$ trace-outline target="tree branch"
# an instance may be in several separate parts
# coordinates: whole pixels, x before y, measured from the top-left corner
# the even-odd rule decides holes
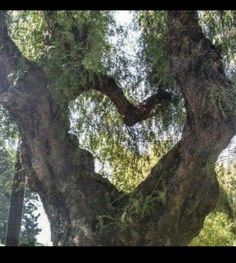
[[[235,103],[230,108],[226,103],[225,92],[229,92],[232,96],[235,96],[235,88],[229,80],[225,76],[223,68],[222,59],[216,47],[204,35],[198,23],[197,11],[168,11],[168,18],[167,50],[171,61],[171,67],[172,73],[187,103],[186,111],[187,116],[181,141],[165,156],[160,161],[153,169],[147,180],[140,184],[136,191],[140,194],[144,195],[154,188],[163,187],[159,179],[161,174],[163,180],[169,180],[169,176],[178,176],[178,171],[181,177],[183,173],[187,174],[187,167],[181,171],[176,170],[178,165],[184,165],[182,162],[186,159],[186,164],[189,163],[195,152],[197,152],[193,164],[199,158],[204,163],[209,155],[213,156],[209,163],[214,169],[214,162],[211,160],[216,160],[221,151],[225,148],[236,131],[235,118]],[[216,97],[220,95],[219,101],[210,99],[209,92],[210,90]],[[220,99],[224,108],[220,109],[219,103]],[[162,166],[165,161],[169,166]],[[168,168],[171,172],[166,173]],[[158,182],[155,187],[155,182]],[[200,172],[200,165],[198,169]]]
[[[46,88],[47,84],[47,80],[45,74],[42,69],[35,63],[29,60],[21,54],[21,52],[9,35],[6,22],[6,11],[0,11],[0,75],[0,103],[9,110],[13,107],[16,109],[18,107],[23,106],[22,99],[26,102],[34,97],[43,92],[41,87]]]
[[[160,90],[155,94],[148,98],[137,106],[133,105],[125,96],[122,90],[113,78],[108,76],[102,76],[96,80],[95,85],[91,88],[98,91],[110,98],[123,118],[124,123],[128,126],[132,126],[141,121],[145,120],[150,117],[150,114],[157,104],[162,104],[166,106],[166,103],[170,103],[171,99],[171,94],[165,91]]]
[[[236,130],[235,119],[236,106],[235,99],[235,88],[226,77],[223,70],[222,59],[216,47],[204,36],[198,23],[197,12],[191,11],[168,11],[167,51],[171,61],[171,71],[186,102],[186,110],[187,116],[181,140],[154,166],[148,178],[139,185],[132,194],[131,204],[135,199],[133,207],[129,206],[132,225],[127,228],[125,239],[129,241],[132,233],[139,237],[138,245],[146,244],[153,245],[187,245],[200,232],[206,215],[216,207],[219,189],[215,171],[215,163],[222,150],[228,145]],[[138,216],[136,210],[137,203],[145,208],[148,200],[150,209],[142,217]],[[215,101],[212,96],[216,97]]]
[[[89,83],[85,86],[81,87],[75,91],[71,94],[69,100],[74,99],[80,95],[84,91],[92,89],[99,91],[105,95],[110,98],[123,118],[124,123],[128,126],[132,126],[139,122],[149,118],[152,111],[157,104],[162,104],[169,103],[171,99],[170,93],[161,90],[147,99],[135,107],[125,96],[122,90],[117,83],[114,78],[109,76],[101,75],[95,78],[94,83]],[[80,47],[86,48],[89,44],[89,40],[88,36],[89,32],[89,26],[85,24],[80,28],[77,28],[75,19],[71,14],[70,19],[74,20],[74,24],[70,31],[73,34],[75,42],[80,43]],[[61,32],[61,28],[56,22],[56,12],[52,11],[44,11],[44,16],[47,23],[50,34],[51,40],[54,38],[60,40]],[[66,44],[68,49],[70,45],[69,39]],[[83,58],[82,52],[79,57],[79,60]],[[80,68],[84,68],[83,66]]]

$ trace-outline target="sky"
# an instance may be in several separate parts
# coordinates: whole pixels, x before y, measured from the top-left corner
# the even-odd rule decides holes
[[[38,213],[40,213],[40,215],[38,219],[38,227],[43,230],[38,234],[37,239],[38,242],[45,245],[46,246],[50,246],[52,245],[51,238],[50,229],[50,225],[47,217],[44,210],[43,206],[41,202],[39,202],[39,206],[37,212]]]
[[[42,203],[40,203],[39,209],[38,211],[41,215],[38,220],[39,226],[42,230],[37,237],[38,242],[45,245],[49,246],[53,245],[50,239],[50,225],[42,205]],[[219,158],[225,161],[225,164],[227,164],[227,160],[235,159],[236,157],[236,136],[234,136],[232,140],[230,145],[222,152]],[[124,26],[129,24],[132,20],[132,12],[128,11],[117,11],[115,14],[115,18],[120,24]],[[132,50],[132,46],[134,46],[135,40],[138,36],[138,32],[137,34],[133,33],[131,33],[128,38],[125,42],[127,46],[125,47],[126,51],[132,54],[134,51]],[[115,39],[111,40],[115,42]]]

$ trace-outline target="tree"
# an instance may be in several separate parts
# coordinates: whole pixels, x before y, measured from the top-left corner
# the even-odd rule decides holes
[[[25,181],[26,179],[22,167],[20,155],[20,151],[18,149],[17,154],[15,167],[15,171],[13,179],[11,195],[11,199],[9,213],[7,230],[6,239],[6,245],[9,246],[19,246],[20,236],[21,225],[22,217],[24,200],[25,186]]]
[[[133,103],[121,86],[122,73],[114,67],[109,70],[105,65],[109,65],[109,56],[104,59],[103,54],[109,51],[110,47],[106,42],[106,33],[113,22],[109,12],[95,11],[57,11],[6,13],[2,11],[0,15],[0,65],[0,102],[12,117],[17,125],[22,141],[22,164],[32,190],[39,193],[51,225],[53,245],[186,245],[200,232],[206,215],[215,208],[219,192],[218,184],[215,173],[215,163],[222,150],[228,145],[236,130],[236,92],[235,87],[225,74],[220,51],[203,32],[199,24],[200,20],[196,11],[171,11],[158,14],[149,13],[140,18],[140,24],[143,31],[144,50],[147,78],[152,76],[146,89],[146,94],[155,86],[156,92],[139,103]],[[183,100],[186,119],[181,138],[161,159],[153,168],[147,178],[130,193],[119,190],[106,178],[95,172],[94,156],[79,145],[77,137],[70,132],[70,122],[69,109],[72,101],[86,93],[90,98],[106,96],[115,107],[125,125],[132,127],[154,115],[165,116],[164,112],[177,112]],[[163,33],[151,34],[149,28],[153,27],[157,30],[158,21],[164,21]],[[159,58],[163,60],[166,74],[160,77],[160,72],[155,70]],[[161,51],[156,53],[157,60],[152,56],[153,40]],[[22,44],[28,36],[30,45]],[[126,61],[122,65],[118,58],[120,66],[127,69]],[[101,104],[109,105],[106,98]],[[124,227],[119,222],[128,222]],[[159,132],[154,128],[154,134]],[[92,102],[89,109],[93,108]]]
[[[11,187],[12,175],[14,171],[13,163],[11,160],[9,155],[5,149],[1,147],[0,152],[0,181],[0,197],[1,202],[0,209],[0,223],[1,221],[0,228],[0,243],[3,244],[5,243],[6,232],[7,224],[8,212],[9,208],[10,196]]]
[[[24,204],[23,213],[22,223],[22,227],[20,237],[20,245],[29,246],[42,245],[37,242],[37,236],[41,230],[38,225],[38,219],[40,215],[37,211],[38,207],[38,195],[35,193],[30,192],[28,188],[26,188]]]
[[[11,196],[11,190],[13,178],[12,177],[15,172],[14,163],[15,157],[12,155],[16,155],[14,153],[10,154],[1,143],[0,171],[0,194],[1,198],[0,213],[0,223],[1,221],[0,230],[0,243],[5,245],[6,239],[7,227],[8,221],[9,211]],[[23,211],[22,224],[20,236],[20,245],[24,244],[25,245],[36,245],[36,236],[40,231],[37,220],[40,215],[36,213],[37,211],[37,204],[38,196],[34,193],[30,192],[28,188],[26,188],[26,192],[24,198],[24,206]]]

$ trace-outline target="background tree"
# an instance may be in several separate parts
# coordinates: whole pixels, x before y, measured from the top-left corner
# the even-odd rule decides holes
[[[17,150],[15,166],[15,168],[12,185],[11,194],[11,199],[9,211],[7,230],[6,237],[6,246],[18,246],[19,244],[20,238],[21,224],[23,211],[24,197],[26,181],[26,177],[22,168],[22,163],[20,154],[19,145],[18,144]]]
[[[26,189],[23,212],[22,225],[20,240],[20,245],[34,246],[38,245],[42,245],[37,240],[37,235],[40,233],[41,229],[39,228],[38,219],[40,215],[38,211],[37,212],[39,199],[38,194],[30,192],[28,188],[26,188]]]
[[[0,81],[1,103],[8,111],[16,123],[23,142],[23,164],[31,188],[39,194],[42,200],[51,225],[53,245],[186,245],[200,232],[206,215],[216,207],[219,191],[215,173],[215,163],[220,153],[230,142],[235,133],[235,98],[234,73],[232,69],[234,50],[230,48],[234,43],[233,38],[235,31],[234,12],[216,12],[172,11],[168,12],[150,11],[137,13],[136,26],[140,31],[140,41],[138,47],[139,56],[133,58],[126,55],[119,40],[115,48],[108,40],[112,34],[129,34],[114,23],[112,12],[96,11],[22,11],[18,12],[1,12],[0,21],[0,43],[2,47],[0,55]],[[104,171],[112,170],[111,164],[114,160],[113,169],[121,163],[116,158],[137,159],[150,153],[153,144],[156,151],[163,144],[163,140],[168,142],[168,147],[158,155],[158,160],[147,177],[132,192],[132,187],[137,186],[139,179],[126,192],[114,177],[117,188],[110,182],[111,178]],[[95,171],[95,162],[100,161],[100,172]],[[224,43],[219,50],[219,39]],[[210,29],[212,24],[216,28],[215,32]],[[227,32],[227,37],[222,37],[222,32]],[[130,170],[130,164],[123,168]]]
[[[11,187],[12,175],[14,172],[14,166],[12,161],[9,157],[9,155],[6,150],[1,147],[0,154],[1,155],[0,160],[0,199],[1,203],[0,210],[0,242],[1,244],[5,244],[5,240],[6,234],[7,224],[9,209],[11,194]]]
[[[6,150],[4,143],[2,141],[1,145],[0,170],[0,197],[1,195],[0,202],[0,243],[5,245],[8,220],[12,186],[13,176],[15,172],[15,166],[14,168],[15,158],[15,152],[13,147],[11,150]],[[20,245],[24,244],[25,245],[36,245],[36,237],[40,231],[37,220],[39,216],[37,212],[37,205],[38,197],[35,193],[31,193],[27,188],[24,199],[24,205],[22,223],[20,238]]]

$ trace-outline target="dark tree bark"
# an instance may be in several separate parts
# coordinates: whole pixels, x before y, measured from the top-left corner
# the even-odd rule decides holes
[[[174,147],[154,168],[146,180],[131,194],[120,193],[108,180],[95,173],[93,156],[87,151],[80,149],[76,138],[69,133],[69,119],[67,111],[67,105],[59,106],[55,103],[49,89],[49,81],[41,68],[24,58],[8,35],[2,11],[0,15],[0,79],[0,102],[14,118],[18,126],[23,142],[22,158],[24,171],[27,175],[31,188],[39,194],[42,200],[51,225],[53,245],[187,245],[201,230],[205,216],[215,207],[218,196],[218,186],[214,169],[215,162],[219,154],[229,143],[236,130],[235,103],[228,104],[227,96],[235,96],[235,89],[224,74],[220,55],[217,50],[203,34],[198,23],[196,11],[170,11],[168,15],[167,52],[170,58],[172,72],[185,100],[187,116],[182,138]],[[112,100],[128,125],[132,125],[148,117],[152,109],[156,104],[169,99],[167,94],[155,95],[139,106],[134,106],[127,101],[118,85],[107,77],[102,77],[91,88],[101,92]],[[129,217],[131,223],[122,229],[118,226],[121,217]],[[19,67],[23,73],[19,76]],[[124,105],[119,103],[120,98]]]
[[[12,191],[11,196],[11,201],[10,205],[8,221],[6,237],[6,246],[17,246],[19,245],[22,215],[24,201],[25,183],[26,177],[25,179],[24,171],[22,168],[21,160],[20,155],[20,151],[18,148],[17,154],[17,158],[15,166],[15,173],[13,179]]]
[[[124,123],[128,126],[132,126],[139,122],[149,118],[152,111],[156,106],[156,105],[160,104],[164,106],[171,102],[171,94],[165,91],[160,90],[155,94],[151,96],[141,103],[139,105],[135,106],[128,101],[124,94],[122,90],[116,82],[112,77],[105,76],[101,76],[101,77],[97,79],[96,84],[92,86],[93,89],[98,91],[109,97],[116,107],[119,113],[123,118]]]

